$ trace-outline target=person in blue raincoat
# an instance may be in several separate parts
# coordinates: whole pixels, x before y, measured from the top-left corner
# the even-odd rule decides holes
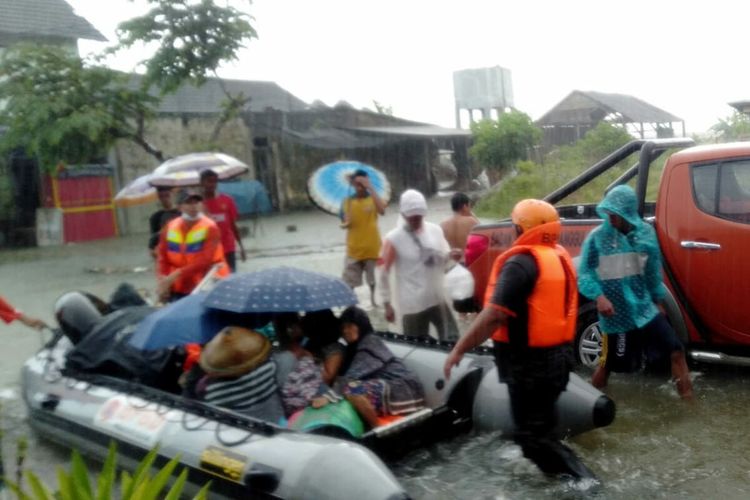
[[[591,232],[584,242],[578,272],[579,293],[596,302],[601,329],[604,334],[600,363],[592,377],[592,384],[599,388],[606,386],[610,372],[634,372],[641,368],[645,347],[653,348],[670,357],[671,370],[681,398],[692,398],[692,386],[683,347],[667,319],[660,304],[667,293],[662,280],[661,254],[654,228],[642,220],[637,211],[637,198],[632,188],[622,184],[611,190],[597,207],[597,213],[604,221],[602,225]]]

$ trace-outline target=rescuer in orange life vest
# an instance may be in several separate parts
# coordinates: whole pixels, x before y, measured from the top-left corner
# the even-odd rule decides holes
[[[212,268],[215,265],[219,265],[214,276],[223,277],[229,275],[229,269],[224,257],[219,228],[211,219],[201,213],[202,195],[195,191],[184,189],[177,193],[177,202],[181,215],[167,223],[161,231],[158,249],[157,280],[157,296],[164,301],[173,301],[190,294]]]
[[[557,244],[561,230],[559,215],[553,206],[541,200],[527,199],[516,203],[511,215],[517,236],[513,246],[495,259],[486,292],[483,309],[454,347],[445,362],[444,373],[447,380],[453,367],[459,363],[466,352],[492,338],[499,377],[508,387],[513,417],[517,428],[514,438],[527,458],[535,462],[542,471],[549,474],[565,474],[578,478],[594,478],[593,473],[579,461],[572,450],[560,442],[552,433],[556,424],[555,403],[567,384],[573,362],[572,343],[574,338],[577,309],[577,290],[575,268],[567,251]]]

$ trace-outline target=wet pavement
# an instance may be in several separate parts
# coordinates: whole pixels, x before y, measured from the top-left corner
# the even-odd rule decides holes
[[[488,499],[565,498],[629,499],[634,498],[704,498],[741,499],[750,498],[750,410],[750,371],[700,367],[694,372],[696,400],[692,403],[680,402],[665,375],[613,376],[607,392],[619,405],[615,424],[577,437],[567,442],[603,481],[598,487],[588,487],[544,477],[520,455],[520,449],[495,434],[467,435],[414,452],[391,466],[414,499],[484,498]],[[151,294],[154,288],[153,265],[146,249],[146,234],[88,243],[0,252],[0,293],[17,306],[52,323],[52,303],[64,292],[78,288],[107,298],[119,283],[126,281]],[[258,222],[253,235],[244,238],[249,260],[238,264],[241,271],[286,265],[339,275],[344,261],[344,231],[339,228],[337,218],[315,211],[265,217]],[[3,435],[2,452],[8,472],[12,474],[16,439],[28,436],[30,445],[27,466],[52,479],[57,464],[66,464],[69,452],[34,437],[25,421],[25,410],[19,396],[20,365],[41,345],[40,335],[18,324],[0,326],[0,398]],[[448,197],[431,199],[429,221],[438,222],[450,214]],[[383,233],[395,226],[396,216],[393,206],[379,224]],[[378,327],[385,326],[381,308],[369,310]],[[356,290],[363,304],[369,303],[369,293],[365,286]],[[252,227],[253,221],[243,221],[240,225]]]

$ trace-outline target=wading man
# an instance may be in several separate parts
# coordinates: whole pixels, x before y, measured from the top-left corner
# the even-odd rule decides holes
[[[661,255],[654,228],[643,221],[637,211],[637,198],[632,188],[624,184],[611,190],[597,207],[597,213],[603,220],[603,224],[590,233],[584,242],[579,267],[578,285],[581,294],[596,302],[601,329],[604,334],[600,364],[592,376],[592,385],[598,388],[606,386],[610,372],[633,372],[641,369],[645,348],[651,347],[670,360],[671,370],[680,396],[685,399],[692,398],[692,385],[682,345],[659,306],[667,293],[662,280]]]
[[[362,276],[364,272],[371,294],[372,305],[376,307],[375,294],[375,267],[381,248],[381,239],[378,226],[378,217],[385,213],[386,203],[380,198],[370,182],[369,176],[365,170],[358,169],[352,174],[350,182],[356,192],[344,201],[342,207],[343,222],[341,226],[347,230],[346,245],[346,259],[342,279],[353,289],[362,284]]]
[[[444,365],[444,373],[447,378],[466,352],[492,337],[496,364],[500,380],[508,385],[512,412],[517,431],[514,439],[521,447],[525,456],[536,464],[543,472],[551,474],[567,474],[577,478],[593,477],[593,473],[577,458],[572,450],[560,442],[553,434],[556,423],[555,403],[567,384],[572,363],[572,342],[574,338],[577,310],[576,270],[567,251],[557,244],[561,230],[558,213],[553,206],[541,200],[528,199],[518,202],[511,213],[517,236],[513,246],[495,259],[486,292],[484,307],[448,356]]]

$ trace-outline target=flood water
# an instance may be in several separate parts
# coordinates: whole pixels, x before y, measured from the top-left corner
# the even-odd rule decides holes
[[[567,442],[603,482],[590,488],[543,477],[532,464],[524,459],[516,446],[494,434],[469,434],[415,452],[390,465],[409,493],[416,499],[465,499],[589,498],[612,499],[653,498],[720,498],[724,500],[750,498],[750,372],[703,366],[694,368],[695,401],[689,404],[679,400],[666,375],[612,375],[607,392],[617,403],[617,416],[613,425],[575,437]],[[154,290],[152,264],[146,250],[145,234],[91,243],[0,252],[0,292],[17,307],[52,323],[52,303],[63,293],[76,288],[106,297],[124,280],[147,292]],[[249,253],[248,261],[238,265],[242,272],[284,264],[339,275],[344,259],[344,234],[335,218],[316,211],[265,217],[244,241]],[[69,452],[34,436],[25,422],[25,409],[19,397],[20,365],[42,344],[39,334],[20,325],[0,326],[0,398],[3,435],[2,452],[7,474],[13,477],[16,441],[23,436],[30,440],[26,465],[54,484],[54,468],[68,463]],[[449,215],[448,198],[431,199],[429,221],[438,222]],[[394,206],[381,221],[381,232],[395,226]],[[369,311],[378,328],[385,327],[381,308]],[[364,286],[357,291],[364,305],[369,302],[368,292]]]

